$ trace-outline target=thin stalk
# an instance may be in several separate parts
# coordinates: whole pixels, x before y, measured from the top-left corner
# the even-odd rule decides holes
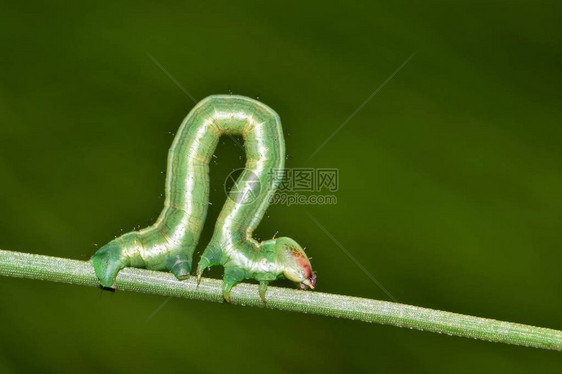
[[[268,287],[266,306],[260,299],[257,286],[243,283],[233,288],[231,295],[232,304],[252,306],[314,314],[397,326],[489,341],[562,351],[562,331],[465,315],[396,303],[339,295],[274,287]],[[0,275],[12,277],[45,280],[87,286],[99,287],[99,283],[89,262],[0,250]],[[116,284],[118,290],[129,291],[217,302],[223,302],[220,280],[203,278],[198,288],[194,277],[180,282],[169,273],[130,268],[126,268],[119,273]]]

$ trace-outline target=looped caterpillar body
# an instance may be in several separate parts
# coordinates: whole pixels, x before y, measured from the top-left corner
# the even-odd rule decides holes
[[[278,181],[270,180],[270,170],[283,168],[285,159],[285,145],[279,116],[272,109],[260,102],[243,96],[225,95],[214,95],[201,100],[191,111],[182,123],[169,150],[165,189],[165,200],[164,207],[157,221],[150,227],[122,235],[101,248],[92,256],[91,261],[103,287],[113,287],[117,273],[124,267],[144,267],[149,269],[170,271],[180,280],[187,278],[191,271],[193,254],[198,242],[207,214],[209,194],[209,163],[221,135],[239,135],[243,137],[246,156],[245,169],[237,180],[225,203],[217,221],[212,239],[204,251],[197,268],[198,280],[206,268],[218,265],[224,266],[223,295],[228,302],[231,288],[237,283],[245,279],[254,279],[260,282],[260,294],[264,301],[268,282],[283,277],[298,283],[302,289],[315,288],[316,276],[312,271],[310,263],[301,246],[290,238],[279,238],[258,242],[251,235],[261,220],[278,185]]]

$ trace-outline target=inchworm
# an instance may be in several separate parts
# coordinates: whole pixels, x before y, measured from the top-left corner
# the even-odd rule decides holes
[[[316,276],[302,247],[292,239],[284,237],[258,242],[252,236],[254,230],[260,222],[279,183],[279,179],[271,178],[271,171],[284,168],[285,154],[285,145],[279,116],[272,109],[258,101],[243,96],[225,95],[214,95],[201,100],[191,111],[180,126],[169,151],[165,188],[165,199],[164,208],[156,222],[150,227],[122,235],[101,248],[92,256],[91,261],[102,286],[113,287],[117,273],[124,267],[144,267],[149,269],[170,271],[180,280],[187,278],[191,271],[193,253],[198,243],[207,213],[209,194],[209,163],[221,135],[239,135],[243,137],[246,156],[246,164],[229,195],[218,218],[212,238],[203,253],[197,268],[198,280],[206,268],[218,265],[224,266],[223,295],[228,302],[231,287],[246,279],[254,279],[260,282],[260,295],[265,302],[265,293],[269,282],[283,277],[298,283],[302,289],[315,288]]]

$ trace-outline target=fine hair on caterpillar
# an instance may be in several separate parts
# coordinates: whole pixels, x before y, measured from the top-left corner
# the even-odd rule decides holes
[[[283,169],[285,160],[285,144],[279,116],[271,108],[256,100],[244,96],[226,95],[214,95],[201,100],[187,115],[176,134],[169,152],[166,176],[164,208],[154,224],[141,230],[129,232],[107,243],[92,256],[91,261],[102,286],[114,288],[116,274],[125,267],[141,267],[149,269],[170,271],[180,280],[186,279],[191,274],[193,257],[206,218],[209,202],[209,164],[221,136],[241,136],[246,157],[245,166],[234,183],[236,187],[230,191],[217,220],[212,237],[202,254],[195,272],[199,280],[206,268],[219,265],[224,267],[223,288],[224,298],[229,301],[231,287],[246,279],[254,279],[260,283],[260,295],[264,301],[268,283],[279,278],[286,278],[298,284],[301,289],[314,289],[316,282],[316,276],[302,247],[292,239],[283,237],[258,242],[252,235],[267,210],[271,198],[277,189],[279,181],[271,180],[270,171]]]

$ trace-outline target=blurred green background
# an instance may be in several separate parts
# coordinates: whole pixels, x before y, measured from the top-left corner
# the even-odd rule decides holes
[[[333,167],[341,172],[336,206],[272,206],[256,234],[264,239],[278,231],[307,247],[318,276],[318,290],[388,300],[386,296],[306,214],[312,215],[402,303],[561,329],[562,194],[561,57],[560,2],[504,1],[394,2],[390,5],[364,1],[328,2],[158,2],[83,3],[2,1],[0,21],[0,248],[85,260],[102,244],[136,225],[151,225],[161,208],[167,150],[174,132],[194,104],[150,58],[149,53],[195,98],[227,92],[257,97],[280,113],[285,130],[289,167]],[[213,372],[371,372],[552,372],[562,369],[561,354],[329,318],[192,301],[166,298],[36,281],[2,278],[0,282],[0,371],[87,372],[168,371]],[[207,240],[224,198],[222,182],[231,169],[242,166],[241,153],[228,138],[217,150],[217,164],[212,166],[212,203],[202,244]],[[413,52],[417,55],[310,160],[310,155]]]

